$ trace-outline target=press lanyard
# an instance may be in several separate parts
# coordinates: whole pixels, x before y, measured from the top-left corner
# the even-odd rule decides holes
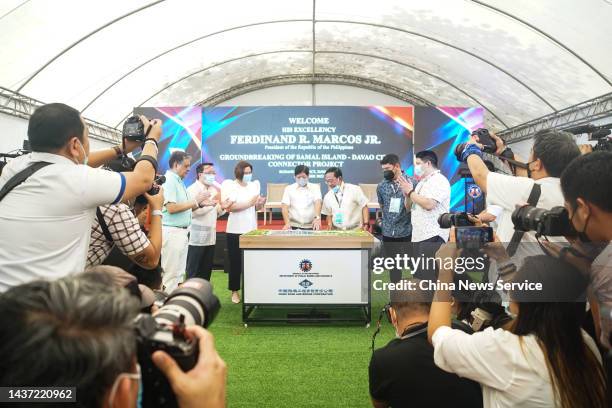
[[[342,200],[339,200],[337,194],[335,193],[333,193],[336,200],[338,204],[338,207],[341,208],[341,204],[344,198],[344,194],[343,189],[339,191],[343,193],[342,196]]]

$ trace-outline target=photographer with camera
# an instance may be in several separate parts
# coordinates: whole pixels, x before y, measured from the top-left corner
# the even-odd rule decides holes
[[[596,330],[601,332],[599,338],[602,345],[609,349],[612,330],[612,317],[610,313],[602,313],[597,309],[612,308],[612,152],[599,151],[581,156],[569,164],[561,176],[561,186],[565,200],[565,207],[567,211],[565,222],[573,229],[577,236],[567,236],[573,246],[565,249],[551,243],[544,243],[545,247],[553,254],[562,258],[580,268],[586,276],[589,276],[590,290],[593,295],[591,306],[594,313]],[[600,319],[595,315],[599,313]]]
[[[580,151],[571,134],[555,130],[543,130],[535,134],[533,146],[528,162],[522,165],[526,171],[528,177],[519,177],[490,172],[483,160],[483,151],[496,154],[502,158],[515,158],[510,149],[506,147],[500,138],[484,129],[480,129],[472,133],[472,140],[464,145],[459,145],[456,152],[459,160],[467,163],[475,183],[487,194],[487,204],[501,206],[503,211],[498,221],[498,228],[496,232],[502,242],[517,246],[519,242],[536,242],[534,235],[530,233],[515,232],[511,217],[512,213],[517,205],[528,204],[547,209],[557,206],[563,205],[563,197],[561,191],[559,178],[562,172],[571,161],[580,155]],[[516,248],[510,251],[512,256]]]
[[[373,351],[369,366],[369,387],[374,408],[399,407],[442,407],[473,408],[482,406],[482,395],[479,384],[444,371],[435,365],[433,349],[427,340],[427,327],[433,292],[420,289],[421,281],[412,278],[415,290],[390,290],[390,303],[384,308],[387,319],[395,328],[396,338],[392,340],[384,347]],[[441,388],[445,392],[438,392]]]
[[[593,339],[580,328],[586,311],[584,299],[587,281],[576,268],[555,258],[544,255],[527,257],[511,281],[516,283],[529,282],[541,282],[541,290],[533,293],[518,289],[510,291],[510,310],[516,316],[509,330],[489,328],[471,335],[451,328],[451,315],[450,292],[441,285],[436,292],[429,316],[428,337],[434,348],[435,364],[444,370],[478,382],[482,385],[484,407],[543,406],[554,406],[564,408],[583,407],[606,408],[606,382],[599,352]],[[442,258],[456,258],[459,254],[454,242],[454,230],[451,230],[451,241],[441,247],[436,256]],[[453,282],[453,269],[445,264],[440,268],[439,281],[447,284]]]
[[[138,301],[124,289],[114,285],[111,276],[101,273],[86,273],[51,281],[36,281],[12,288],[0,296],[0,345],[0,385],[8,387],[76,387],[76,402],[69,405],[77,407],[136,407],[140,389],[148,374],[140,369],[137,353],[138,336],[134,326],[139,308]],[[172,358],[162,351],[156,351],[151,358],[168,379],[180,408],[205,407],[221,407],[225,406],[226,366],[215,350],[212,335],[201,327],[194,326],[186,329],[191,339],[196,340],[200,351],[195,365],[189,370],[183,372]],[[157,391],[144,387],[143,402]]]
[[[148,203],[151,219],[149,230],[149,238],[144,232],[134,211],[126,203],[110,204],[96,208],[96,217],[92,225],[90,243],[87,260],[87,266],[95,266],[103,263],[118,266],[128,271],[134,263],[148,269],[155,269],[159,263],[162,244],[161,212],[164,196],[161,187],[157,186],[142,196]],[[134,162],[130,157],[113,161],[106,166],[110,171],[128,171],[133,168]],[[109,255],[115,250],[112,257]]]
[[[157,164],[157,142],[161,135],[161,120],[148,121],[147,117],[141,116],[142,127],[147,130],[148,137],[143,141],[125,140],[123,145],[89,154],[88,127],[77,110],[64,104],[54,103],[38,107],[29,119],[28,136],[33,152],[14,159],[4,168],[0,182],[0,293],[15,285],[42,278],[53,279],[82,271],[85,266],[89,244],[90,229],[98,206],[133,198],[148,191],[153,183]],[[117,173],[95,168],[140,147],[144,148],[133,172]]]

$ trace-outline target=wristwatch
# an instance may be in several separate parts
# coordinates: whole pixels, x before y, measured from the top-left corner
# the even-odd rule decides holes
[[[163,214],[161,210],[153,210],[151,213],[152,216],[158,216],[163,217]]]

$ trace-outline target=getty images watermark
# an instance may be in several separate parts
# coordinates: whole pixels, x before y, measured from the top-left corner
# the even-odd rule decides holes
[[[487,275],[490,267],[489,259],[485,256],[432,257],[420,256],[416,257],[405,254],[397,254],[392,257],[373,257],[372,273],[380,275],[389,270],[410,271],[411,275],[419,275],[419,271],[438,271],[442,269],[455,271],[453,273],[460,276],[470,273],[479,275],[483,277]],[[377,291],[402,290],[418,290],[433,291],[438,290],[461,291],[488,291],[492,290],[505,291],[543,291],[543,284],[539,282],[531,282],[527,280],[520,282],[514,281],[510,282],[499,277],[493,282],[489,282],[485,279],[478,281],[470,279],[456,279],[452,282],[443,282],[425,279],[417,282],[405,278],[397,282],[386,282],[381,279],[372,280],[373,289]]]

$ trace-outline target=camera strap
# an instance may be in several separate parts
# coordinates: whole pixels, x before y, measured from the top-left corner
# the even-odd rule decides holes
[[[507,253],[511,258],[516,252],[525,232],[526,231],[519,231],[515,230],[510,242],[507,248]],[[541,187],[538,183],[534,183],[531,191],[527,201],[528,205],[536,207],[540,197],[541,193]]]
[[[7,181],[0,191],[0,201],[11,191],[16,187],[22,183],[36,172],[53,163],[45,162],[36,162],[26,168],[15,175]]]
[[[115,243],[114,242],[111,234],[108,228],[108,226],[99,207],[97,207],[96,210],[96,216],[98,220],[100,227],[101,228],[104,235],[107,240],[111,245]]]

